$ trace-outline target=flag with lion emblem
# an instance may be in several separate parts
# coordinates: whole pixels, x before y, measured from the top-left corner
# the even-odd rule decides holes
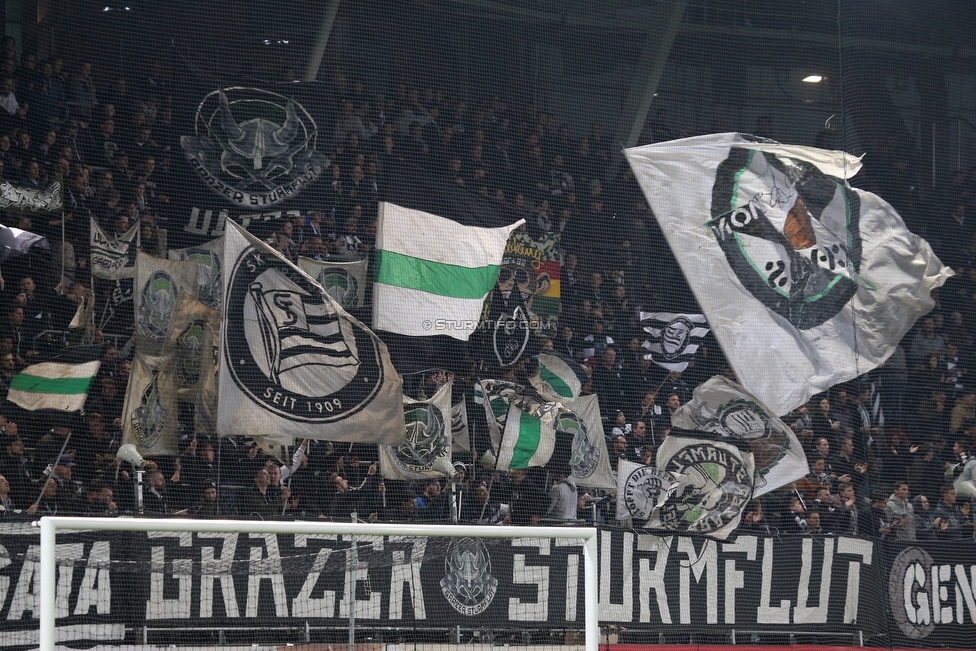
[[[930,293],[952,275],[924,240],[908,231],[895,209],[875,195],[851,187],[847,182],[860,168],[859,159],[844,153],[775,143],[736,133],[722,133],[653,144],[625,150],[626,157],[720,345],[741,383],[780,416],[806,402],[812,395],[871,370],[886,360],[915,321],[935,305]]]
[[[378,446],[381,476],[389,479],[408,480],[435,477],[452,477],[455,473],[452,464],[452,423],[451,394],[453,381],[447,381],[429,400],[415,400],[404,396],[405,438],[399,445]]]

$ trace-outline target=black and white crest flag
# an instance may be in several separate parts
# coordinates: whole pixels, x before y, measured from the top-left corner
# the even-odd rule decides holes
[[[649,336],[642,346],[647,351],[645,358],[670,371],[685,371],[692,360],[704,337],[709,331],[705,317],[699,314],[678,314],[662,312],[640,312],[640,319],[644,330]]]
[[[217,429],[221,435],[247,434],[261,431],[302,438],[397,444],[404,438],[404,416],[402,404],[402,383],[391,363],[387,347],[368,328],[345,312],[313,278],[236,224],[229,221],[225,237],[223,277],[222,364],[220,372]]]

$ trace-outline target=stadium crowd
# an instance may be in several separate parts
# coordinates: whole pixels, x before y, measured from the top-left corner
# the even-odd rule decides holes
[[[434,372],[408,376],[404,389],[422,399],[452,376],[456,399],[467,396],[473,449],[453,453],[457,478],[410,483],[385,479],[378,473],[376,446],[310,441],[283,463],[246,438],[195,437],[186,427],[179,456],[151,459],[144,476],[142,512],[148,515],[296,517],[402,521],[508,523],[591,521],[616,524],[615,501],[607,491],[586,491],[557,468],[495,472],[473,390],[479,377],[525,382],[537,369],[531,354],[547,348],[582,363],[588,376],[582,392],[598,394],[611,458],[653,463],[656,450],[671,430],[670,414],[690,399],[696,386],[716,373],[734,377],[714,339],[708,339],[686,372],[667,372],[643,357],[640,310],[697,311],[695,302],[626,163],[608,180],[614,156],[610,137],[597,121],[580,137],[550,114],[512,107],[499,96],[474,104],[437,89],[398,85],[386,99],[371,95],[362,82],[337,73],[330,83],[338,104],[334,129],[319,140],[332,165],[309,195],[314,208],[296,219],[277,222],[262,237],[288,258],[351,259],[373,256],[379,202],[392,171],[405,163],[524,214],[529,234],[557,233],[562,251],[559,329],[534,338],[529,356],[505,369],[473,345],[453,373]],[[4,42],[3,91],[0,102],[0,175],[10,183],[40,188],[59,175],[66,180],[65,213],[52,219],[5,212],[3,223],[41,234],[51,243],[50,259],[34,254],[5,263],[0,348],[0,508],[6,513],[99,515],[137,512],[134,470],[115,456],[122,437],[123,404],[134,348],[130,302],[121,304],[113,328],[69,331],[68,323],[93,286],[101,307],[116,290],[116,283],[93,278],[88,267],[89,218],[116,237],[140,223],[142,250],[161,253],[160,228],[182,228],[171,200],[180,184],[200,181],[180,176],[179,126],[190,118],[174,114],[174,84],[160,64],[151,64],[141,79],[100,79],[90,62],[17,58],[10,38]],[[943,184],[922,193],[909,153],[881,144],[854,184],[883,196],[957,273],[936,295],[937,307],[914,328],[883,367],[814,399],[784,419],[798,432],[811,466],[809,476],[749,504],[743,529],[804,535],[844,533],[904,539],[973,538],[976,461],[970,459],[976,440],[976,169],[956,172]],[[10,381],[20,370],[82,340],[102,346],[102,364],[82,414],[31,414],[5,400]],[[646,131],[647,140],[661,141],[682,135],[659,110]],[[767,117],[754,130],[775,137]]]

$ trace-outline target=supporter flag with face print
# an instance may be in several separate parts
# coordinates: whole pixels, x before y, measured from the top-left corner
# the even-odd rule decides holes
[[[845,153],[775,143],[736,133],[725,132],[626,149],[626,157],[715,336],[741,383],[779,416],[805,403],[811,396],[877,367],[891,355],[906,331],[935,305],[930,293],[952,275],[922,239],[908,231],[898,213],[880,197],[851,187],[847,182],[860,168],[859,160]]]
[[[699,314],[679,314],[663,312],[640,312],[640,319],[644,330],[648,335],[648,339],[644,341],[643,348],[647,351],[644,357],[652,361],[659,366],[670,371],[685,371],[695,355],[709,329],[704,316]]]

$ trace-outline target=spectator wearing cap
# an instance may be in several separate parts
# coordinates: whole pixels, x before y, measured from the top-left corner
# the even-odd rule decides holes
[[[50,465],[53,466],[57,464],[64,448],[66,454],[72,451],[64,447],[71,435],[71,429],[63,425],[57,423],[38,441],[35,452],[35,467],[39,469],[43,469]]]
[[[202,487],[195,512],[196,517],[207,519],[213,519],[221,516],[218,496],[218,488],[216,482],[211,482]]]
[[[113,488],[102,479],[97,478],[88,483],[83,493],[79,494],[71,504],[71,510],[75,515],[88,516],[106,516],[115,514],[118,509],[114,499]]]

